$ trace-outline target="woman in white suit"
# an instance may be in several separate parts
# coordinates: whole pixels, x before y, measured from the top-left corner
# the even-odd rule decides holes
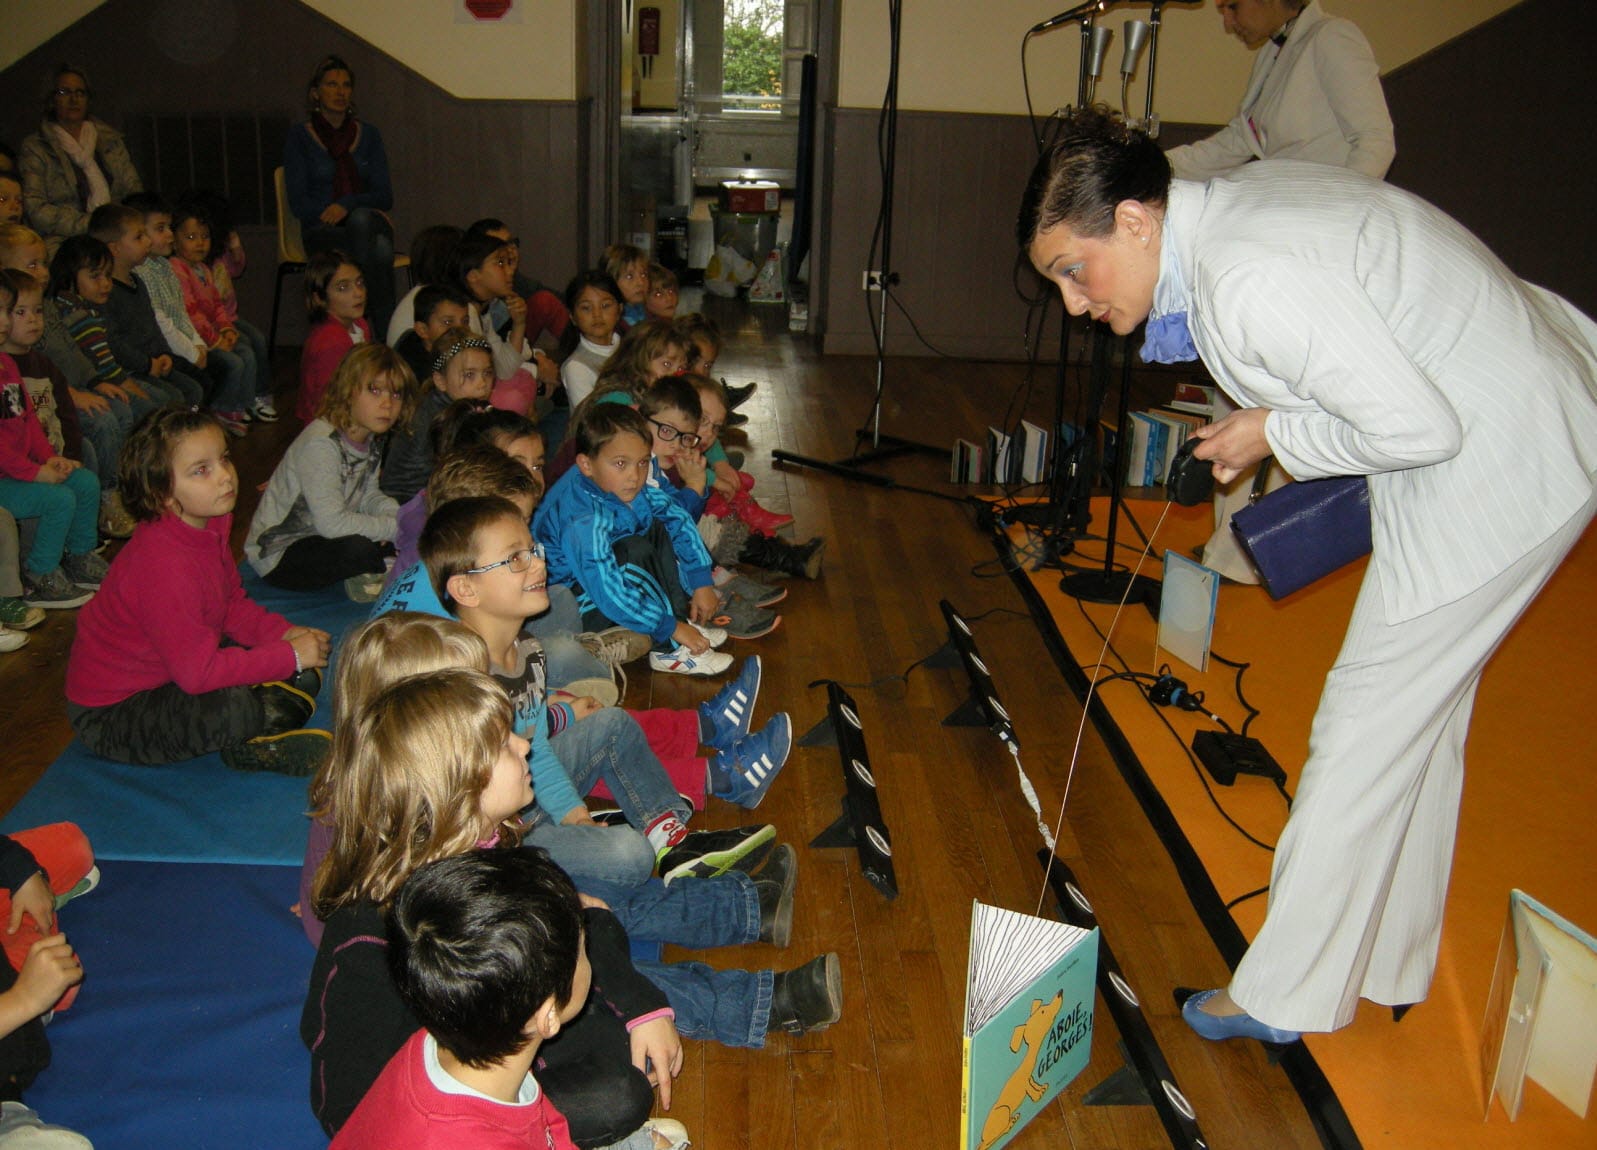
[[[1487,660],[1597,512],[1597,326],[1554,295],[1519,280],[1465,229],[1426,202],[1375,180],[1321,165],[1283,161],[1254,165],[1205,185],[1172,180],[1167,160],[1144,135],[1091,109],[1077,114],[1033,172],[1022,203],[1017,238],[1073,314],[1088,314],[1126,335],[1148,320],[1147,358],[1200,358],[1240,410],[1204,429],[1198,451],[1222,482],[1271,453],[1297,479],[1350,474],[1370,477],[1373,555],[1341,650],[1324,686],[1292,812],[1275,853],[1268,916],[1228,987],[1191,996],[1182,1014],[1205,1038],[1252,1037],[1275,1043],[1348,1024],[1360,997],[1395,1006],[1425,998],[1435,966],[1462,779],[1464,743],[1476,684]]]

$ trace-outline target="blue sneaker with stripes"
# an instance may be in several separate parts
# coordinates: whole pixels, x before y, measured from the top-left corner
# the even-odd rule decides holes
[[[715,796],[749,809],[757,808],[787,760],[792,746],[792,727],[790,717],[784,712],[776,715],[758,732],[745,737],[726,750],[721,751],[712,762],[712,773],[717,782],[712,792]]]
[[[749,732],[762,678],[762,664],[759,656],[754,655],[745,660],[737,676],[709,700],[699,706],[699,711],[711,732],[706,744],[721,750],[730,749]]]

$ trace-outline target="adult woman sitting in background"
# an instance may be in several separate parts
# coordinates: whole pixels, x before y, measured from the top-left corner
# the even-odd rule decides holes
[[[1145,359],[1199,359],[1241,409],[1201,430],[1196,457],[1209,460],[1222,483],[1271,453],[1295,479],[1367,475],[1374,548],[1342,647],[1324,685],[1290,816],[1275,851],[1267,917],[1226,989],[1197,992],[1183,1002],[1183,1017],[1204,1038],[1252,1037],[1277,1044],[1349,1024],[1360,997],[1396,1007],[1426,998],[1435,969],[1463,779],[1463,753],[1476,686],[1485,664],[1597,512],[1597,326],[1557,296],[1519,280],[1471,234],[1430,204],[1382,182],[1324,165],[1270,160],[1203,184],[1172,180],[1168,161],[1145,135],[1091,109],[1076,113],[1034,170],[1019,212],[1018,240],[1073,314],[1086,314],[1127,335],[1148,319]]]
[[[23,139],[18,162],[24,186],[24,206],[30,226],[41,235],[51,256],[65,238],[85,233],[90,213],[96,208],[144,190],[120,132],[88,114],[92,88],[83,69],[64,63],[57,69],[46,97],[46,113],[39,132]]]
[[[393,203],[387,156],[378,129],[355,116],[353,70],[338,56],[327,56],[317,65],[309,85],[309,121],[289,129],[284,152],[285,183],[290,209],[300,221],[306,253],[337,249],[347,253],[361,270],[367,289],[366,317],[375,332],[385,332],[394,306],[393,229],[385,213]]]

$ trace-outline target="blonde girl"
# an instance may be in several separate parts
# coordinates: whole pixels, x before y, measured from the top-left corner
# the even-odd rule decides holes
[[[378,487],[383,447],[391,428],[401,424],[416,406],[416,383],[401,355],[382,344],[365,344],[350,351],[336,369],[322,397],[319,412],[292,443],[270,479],[253,516],[245,546],[246,559],[268,582],[288,590],[311,591],[342,581],[351,599],[369,602],[379,589],[397,530],[398,504]]]

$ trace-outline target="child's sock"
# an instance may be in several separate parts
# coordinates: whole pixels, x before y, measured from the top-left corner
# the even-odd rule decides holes
[[[644,830],[645,837],[658,856],[682,841],[688,834],[687,826],[673,813],[667,812],[653,819]]]

